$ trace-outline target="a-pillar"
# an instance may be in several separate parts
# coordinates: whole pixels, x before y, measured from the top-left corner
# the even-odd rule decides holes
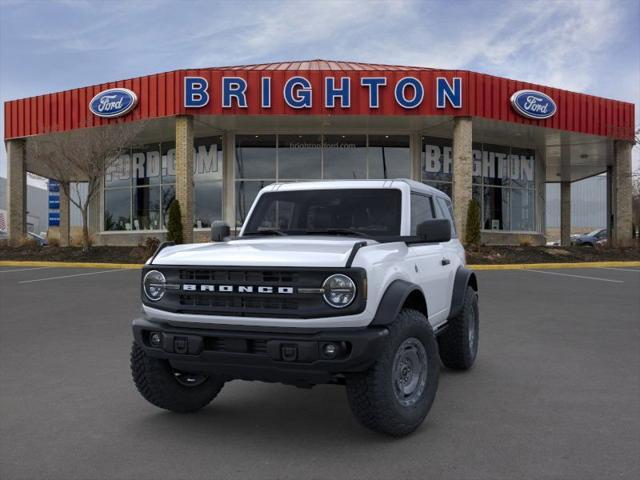
[[[18,245],[23,241],[27,233],[26,222],[26,207],[27,197],[26,178],[25,151],[26,145],[23,139],[6,141],[7,153],[7,217],[9,241],[11,245]]]
[[[452,154],[453,172],[452,198],[454,206],[454,212],[457,232],[460,239],[464,242],[466,231],[466,227],[468,206],[472,196],[472,178],[473,170],[472,147],[472,121],[470,117],[454,117],[453,138],[453,150]]]
[[[610,234],[612,246],[623,247],[629,246],[632,242],[632,158],[631,154],[632,148],[632,142],[616,141],[615,146],[615,162],[611,171],[612,176],[611,183],[611,190],[612,226]]]
[[[571,224],[571,181],[563,181],[560,185],[560,238],[562,246],[570,246]]]
[[[179,202],[182,216],[183,238],[184,243],[193,243],[193,176],[194,154],[194,137],[193,116],[177,116],[175,125],[176,163],[176,198]]]
[[[65,185],[60,181],[60,204],[59,208],[60,212],[59,229],[59,240],[60,246],[65,247],[70,246],[70,211],[69,190],[70,186],[67,181]]]

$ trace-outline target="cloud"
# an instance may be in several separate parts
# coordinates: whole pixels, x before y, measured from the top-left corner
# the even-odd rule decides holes
[[[472,70],[635,102],[638,118],[640,110],[640,31],[636,23],[640,15],[640,4],[637,0],[491,1],[416,1],[412,0],[348,1],[277,1],[273,0],[221,2],[203,1],[117,1],[102,2],[70,1],[48,2],[4,1],[0,18],[0,94],[3,100],[179,68],[205,67],[320,58]]]

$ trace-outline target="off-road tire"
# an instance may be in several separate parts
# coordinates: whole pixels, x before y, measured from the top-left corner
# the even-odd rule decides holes
[[[424,315],[414,309],[403,309],[389,326],[389,333],[383,350],[378,360],[365,372],[346,376],[346,387],[349,404],[354,415],[361,424],[368,428],[378,432],[394,436],[404,436],[416,430],[422,423],[431,408],[437,390],[440,368],[437,343],[432,329]],[[417,396],[414,404],[405,407],[398,399],[394,390],[394,360],[401,345],[409,339],[418,340],[422,345],[426,354],[426,382],[421,394]]]
[[[180,413],[194,412],[208,405],[218,394],[224,385],[224,381],[214,376],[208,376],[203,382],[193,386],[185,386],[176,380],[175,373],[168,361],[147,356],[144,351],[137,343],[133,342],[130,362],[133,380],[139,392],[147,401],[160,408]]]
[[[444,365],[450,369],[459,370],[469,370],[473,365],[477,355],[478,347],[479,323],[478,294],[471,287],[467,287],[464,300],[463,308],[455,318],[449,320],[447,328],[443,332],[438,338],[440,357]],[[470,328],[473,328],[473,340],[470,334]]]

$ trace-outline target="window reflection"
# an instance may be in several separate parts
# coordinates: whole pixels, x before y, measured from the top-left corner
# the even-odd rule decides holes
[[[267,179],[276,178],[276,135],[238,135],[236,138],[236,147],[235,151],[236,155],[236,178],[263,179]]]
[[[110,189],[105,191],[105,196],[104,200],[105,204],[104,213],[104,229],[107,231],[131,230],[130,212],[131,202],[131,188],[120,189]]]
[[[132,230],[155,230],[160,229],[160,187],[149,187],[141,188],[133,188],[133,215]]]
[[[320,179],[322,174],[322,135],[278,135],[278,179]]]
[[[323,176],[326,179],[367,179],[366,166],[367,153],[366,150],[366,135],[327,135],[324,137],[323,150],[323,165],[324,169]]]
[[[409,136],[405,135],[369,135],[368,162],[368,178],[373,179],[402,178],[409,178],[411,175],[411,166],[410,143]]]
[[[483,214],[482,228],[488,230],[536,231],[535,212],[535,169],[536,163],[535,150],[480,143],[472,143],[472,167],[473,197],[480,203]],[[422,140],[422,182],[447,193],[451,198],[452,176],[453,167],[452,160],[451,140],[424,136]]]
[[[108,170],[105,176],[104,205],[104,230],[159,230],[165,228],[168,220],[168,209],[175,196],[175,145],[172,141],[133,147],[122,154]],[[194,140],[194,226],[206,228],[210,226],[212,221],[222,219],[222,136],[211,136]]]

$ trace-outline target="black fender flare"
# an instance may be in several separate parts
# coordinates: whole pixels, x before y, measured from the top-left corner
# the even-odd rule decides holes
[[[448,320],[454,318],[459,314],[463,307],[466,290],[470,285],[477,293],[478,289],[477,279],[475,273],[464,267],[460,266],[456,272],[454,282],[450,311],[448,318]]]
[[[396,279],[387,288],[382,297],[375,315],[370,325],[373,326],[382,326],[387,325],[393,322],[409,297],[415,292],[419,294],[422,299],[422,305],[417,306],[417,309],[421,310],[426,316],[427,312],[426,300],[422,289],[417,285],[404,280]]]

